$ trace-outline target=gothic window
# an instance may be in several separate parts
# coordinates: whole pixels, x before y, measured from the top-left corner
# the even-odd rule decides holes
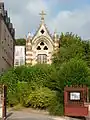
[[[37,50],[48,50],[48,49],[47,45],[43,42],[39,43],[39,44],[37,48]]]
[[[43,64],[47,63],[47,55],[45,54],[38,54],[37,59],[37,61],[39,64]]]
[[[47,45],[46,47],[45,45],[44,50],[48,50]]]
[[[43,46],[44,44],[44,42],[42,42],[39,44]]]
[[[43,63],[47,63],[47,55],[43,55]]]
[[[39,46],[38,45],[37,50],[41,50],[41,47]]]
[[[44,34],[44,30],[42,28],[41,33]]]

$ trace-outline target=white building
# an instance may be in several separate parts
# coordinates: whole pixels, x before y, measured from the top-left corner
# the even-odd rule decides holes
[[[15,46],[15,50],[14,59],[14,66],[26,65],[25,64],[25,46]]]

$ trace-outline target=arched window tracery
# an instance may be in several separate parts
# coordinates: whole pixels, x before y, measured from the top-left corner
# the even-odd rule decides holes
[[[43,43],[45,42],[40,42],[37,47],[37,50],[48,50],[48,48],[47,44]]]
[[[47,51],[48,49],[48,47],[46,43],[42,41],[38,44],[37,49],[37,51],[41,51],[42,52],[38,54],[37,57],[37,63],[42,64],[48,63],[47,62],[47,54],[43,54],[43,51]]]

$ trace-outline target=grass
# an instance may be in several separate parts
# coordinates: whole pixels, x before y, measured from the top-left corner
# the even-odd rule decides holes
[[[8,111],[14,110],[15,111],[22,110],[24,107],[20,104],[19,104],[15,106],[11,108],[11,107],[6,108],[8,109]]]

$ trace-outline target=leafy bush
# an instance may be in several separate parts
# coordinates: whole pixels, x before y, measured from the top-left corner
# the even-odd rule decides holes
[[[60,92],[56,91],[56,97],[53,97],[51,101],[50,102],[50,106],[48,108],[49,113],[52,115],[63,115],[64,113],[64,103],[63,98],[64,98],[62,93],[64,92]]]
[[[11,91],[15,92],[16,91],[17,83],[18,78],[17,77],[13,70],[15,69],[12,69],[10,70],[1,77],[0,83],[5,84],[7,87],[8,85],[8,90]]]
[[[48,108],[51,104],[51,102],[53,99],[54,98],[55,100],[56,96],[54,91],[52,91],[46,87],[41,87],[39,88],[34,91],[32,91],[32,92],[29,96],[27,102],[28,105],[32,105],[30,106],[36,108],[44,109]]]
[[[52,106],[49,106],[48,110],[51,115],[60,115],[60,116],[64,114],[64,105],[57,101],[55,101],[50,105]]]
[[[75,58],[74,58],[72,59],[68,62],[62,64],[59,71],[58,72],[58,80],[59,78],[58,82],[60,80],[59,84],[62,82],[64,82],[64,86],[63,87],[67,85],[73,85],[74,84],[81,85],[79,84],[88,85],[89,87],[90,83],[89,81],[90,71],[86,64],[83,60]]]
[[[60,67],[58,66],[65,62],[67,62],[71,59],[77,57],[80,59],[84,59],[83,58],[85,55],[84,49],[82,41],[80,37],[71,33],[66,32],[68,33],[64,34],[62,33],[60,37],[60,47],[58,53],[54,55],[53,64],[54,62],[55,67]]]
[[[28,83],[26,82],[18,82],[17,87],[17,98],[20,104],[24,106],[28,106],[26,104],[26,101],[31,91],[31,89]]]
[[[7,105],[11,107],[12,107],[18,104],[19,102],[17,98],[17,94],[14,93],[14,95],[11,91],[9,92],[8,90],[7,94],[8,92],[7,97]]]

